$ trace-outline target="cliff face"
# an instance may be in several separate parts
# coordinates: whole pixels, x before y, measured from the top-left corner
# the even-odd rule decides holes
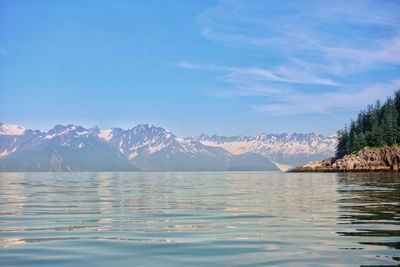
[[[400,147],[369,148],[367,147],[355,153],[351,154],[339,159],[333,158],[308,163],[302,166],[296,167],[288,171],[290,172],[359,172],[382,171],[400,171]]]

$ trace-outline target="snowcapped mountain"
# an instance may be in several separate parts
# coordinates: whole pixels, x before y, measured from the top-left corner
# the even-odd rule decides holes
[[[143,170],[213,170],[254,169],[253,163],[243,157],[240,167],[233,159],[239,158],[222,148],[207,146],[195,140],[186,140],[176,136],[166,129],[148,124],[141,124],[129,130],[124,130],[117,128],[102,130],[99,132],[98,137],[107,142],[131,161],[132,164]],[[260,166],[256,169],[269,170],[273,170],[277,167],[264,157],[260,157]]]
[[[185,144],[178,141],[177,137],[167,130],[160,127],[156,127],[150,124],[141,124],[129,130],[124,130],[120,128],[116,128],[100,130],[98,137],[109,143],[130,159],[133,159],[142,153],[151,154],[159,151],[168,146],[172,146],[179,150],[184,150]]]
[[[303,134],[299,133],[281,134],[266,134],[262,133],[255,136],[235,136],[229,137],[213,135],[203,135],[186,138],[186,140],[195,140],[200,142],[205,145],[210,146],[223,148],[233,154],[237,155],[245,153],[256,153],[268,158],[278,163],[290,165],[300,165],[312,160],[316,160],[334,155],[336,146],[336,137],[334,136],[327,137],[311,133]]]
[[[141,156],[154,154],[158,152],[168,150],[170,154],[183,153],[196,154],[208,151],[208,148],[200,143],[195,141],[185,140],[177,137],[169,131],[163,128],[154,126],[150,124],[141,124],[129,130],[124,130],[117,128],[101,130],[98,136],[102,139],[110,144],[131,160]]]
[[[40,135],[40,131],[36,131],[28,130],[20,126],[4,124],[5,123],[0,123],[0,158],[11,154],[15,152],[28,143],[36,137]]]
[[[4,149],[0,154],[0,170],[5,171],[128,171],[137,169],[126,159],[107,144],[97,138],[91,129],[86,129],[80,126],[70,125],[64,126],[58,125],[46,132],[26,130],[24,134],[20,135],[0,135],[0,148]]]
[[[118,171],[141,170],[265,170],[277,170],[277,166],[301,164],[310,159],[320,159],[333,154],[336,141],[334,137],[325,137],[313,134],[261,134],[254,137],[250,136],[237,136],[229,137],[204,135],[187,138],[179,138],[166,129],[149,124],[141,124],[127,130],[119,128],[104,129],[94,128],[87,129],[81,126],[73,125],[57,125],[47,131],[34,131],[18,126],[0,123],[0,171]]]

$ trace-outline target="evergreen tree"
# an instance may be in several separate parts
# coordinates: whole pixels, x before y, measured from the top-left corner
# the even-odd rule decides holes
[[[355,139],[355,144],[354,151],[358,151],[367,146],[367,144],[364,133],[363,132],[359,132],[361,133],[356,134]]]
[[[381,127],[384,143],[388,145],[393,145],[397,143],[399,132],[399,128],[397,122],[398,116],[395,104],[393,100],[394,99],[389,98],[387,102],[385,104],[382,109],[382,118]]]
[[[400,89],[396,91],[394,95],[394,102],[396,109],[397,113],[400,114]],[[398,117],[398,124],[400,127],[400,117]]]
[[[336,150],[336,157],[339,158],[340,158],[348,154],[348,135],[347,128],[346,126],[344,130],[339,130],[337,134],[338,134],[338,140]]]
[[[400,89],[396,91],[394,95],[394,104],[396,109],[397,115],[397,127],[400,128]],[[400,142],[400,134],[397,135],[396,143],[399,144]]]
[[[361,111],[358,115],[356,121],[351,121],[350,128],[338,131],[338,142],[336,150],[336,157],[340,158],[347,154],[348,154],[358,151],[366,146],[377,147],[388,145],[400,144],[400,90],[395,92],[395,93],[393,98],[388,98],[386,102],[382,104],[379,100],[373,105],[368,105],[366,111]]]
[[[368,145],[371,146],[377,146],[381,141],[382,135],[381,137],[381,132],[379,128],[378,112],[374,109],[370,116],[369,120],[370,124],[370,130],[366,132],[366,140]]]
[[[348,137],[348,153],[352,153],[352,152],[356,151],[356,150],[358,146],[356,138],[356,125],[354,121],[352,120],[350,124],[350,127]]]

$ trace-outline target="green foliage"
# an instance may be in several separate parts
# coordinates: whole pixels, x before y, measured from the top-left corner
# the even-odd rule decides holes
[[[338,133],[338,141],[336,149],[336,157],[340,158],[346,155],[348,150],[347,146],[348,142],[348,133],[347,128],[346,126],[344,130],[339,130]]]
[[[389,146],[400,144],[400,90],[396,90],[394,97],[389,97],[383,106],[378,100],[375,105],[368,105],[367,109],[358,114],[357,120],[351,121],[349,129],[345,125],[345,129],[338,131],[338,143],[336,149],[336,157],[340,158],[346,155],[358,151],[366,146],[372,147]]]

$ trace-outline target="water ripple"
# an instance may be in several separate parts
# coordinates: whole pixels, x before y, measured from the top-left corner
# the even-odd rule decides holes
[[[320,266],[388,266],[400,263],[400,180],[398,174],[293,174],[269,172],[203,172],[165,173],[0,173],[0,263],[5,266],[52,266],[56,265],[73,266],[130,266],[134,265],[173,266],[201,265],[224,266],[240,265],[247,266],[286,265],[307,266],[311,265]]]

